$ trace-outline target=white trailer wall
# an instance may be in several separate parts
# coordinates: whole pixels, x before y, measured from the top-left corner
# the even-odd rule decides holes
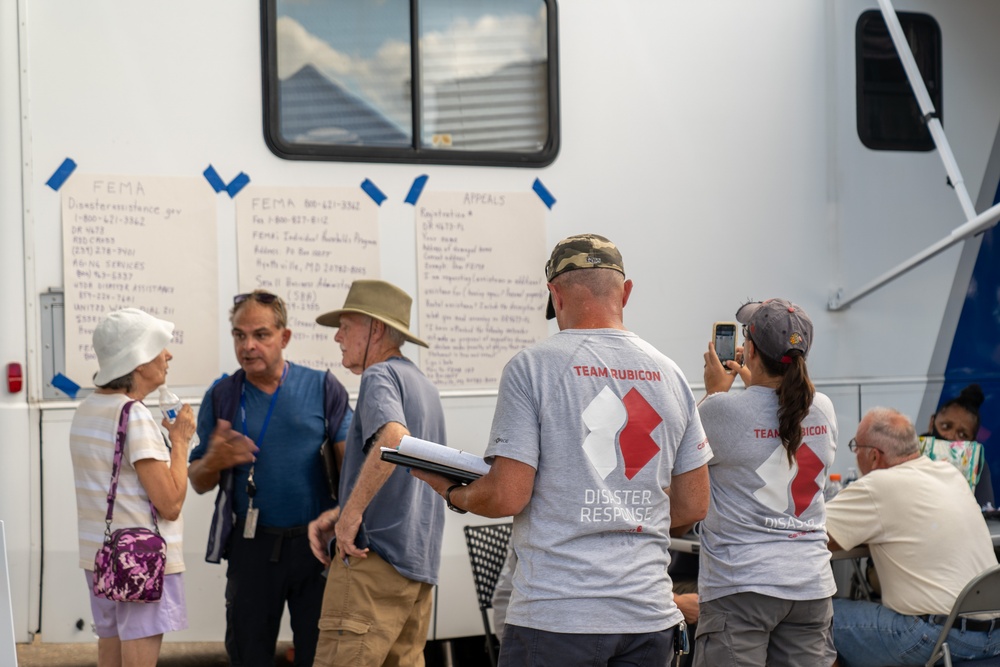
[[[562,152],[551,166],[542,170],[284,161],[269,153],[262,136],[259,9],[247,0],[154,4],[104,0],[19,0],[21,30],[10,2],[0,9],[0,82],[2,101],[0,305],[12,324],[0,330],[0,361],[23,360],[31,371],[31,397],[41,400],[37,320],[38,292],[63,285],[58,194],[43,184],[66,156],[75,159],[82,173],[197,176],[210,162],[226,180],[244,170],[256,185],[353,186],[370,177],[389,197],[379,212],[384,278],[415,292],[414,210],[402,201],[416,175],[429,174],[428,190],[527,191],[538,176],[558,201],[547,217],[547,243],[583,230],[606,234],[621,247],[635,289],[625,317],[629,326],[676,360],[694,385],[700,383],[703,353],[712,321],[729,318],[747,297],[789,296],[812,314],[818,333],[809,366],[818,384],[834,398],[846,443],[864,406],[873,400],[916,413],[960,255],[958,247],[842,313],[825,310],[832,289],[859,285],[944,235],[963,220],[936,154],[877,153],[862,147],[854,129],[854,24],[861,11],[875,6],[852,0],[818,3],[564,0],[559,6]],[[0,390],[0,514],[7,524],[19,641],[41,627],[47,641],[82,641],[90,636],[72,624],[88,618],[71,529],[75,513],[65,440],[72,403],[33,403]],[[1000,46],[989,30],[1000,23],[1000,6],[985,0],[945,3],[928,0],[898,7],[934,14],[943,32],[945,127],[972,194],[976,194],[997,124],[1000,96],[993,70]],[[168,639],[220,639],[222,635],[222,568],[201,562],[211,498],[190,497],[185,508],[191,630]],[[460,527],[480,519],[453,516],[447,527],[438,637],[481,633]],[[446,397],[450,441],[464,449],[484,449],[494,397]],[[234,205],[224,195],[218,199],[219,300],[225,304],[236,290]],[[178,388],[189,398],[199,398],[213,377],[236,366],[226,334],[217,341],[222,368],[207,371],[204,385]],[[45,591],[30,558],[40,556],[40,482],[45,481]],[[25,90],[25,152],[18,161],[19,109],[14,100],[20,86]],[[30,248],[21,253],[20,174],[28,178],[23,226]],[[25,49],[21,61],[11,45],[20,37]],[[229,330],[224,311],[218,312],[220,332]],[[846,447],[836,465],[847,468]]]

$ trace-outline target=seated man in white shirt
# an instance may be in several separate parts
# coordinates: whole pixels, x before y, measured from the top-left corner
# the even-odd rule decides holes
[[[962,589],[974,576],[997,563],[989,531],[967,482],[953,465],[921,457],[916,432],[908,418],[893,409],[874,408],[865,415],[850,446],[863,476],[827,503],[827,526],[830,550],[847,549],[866,543],[879,575],[882,591],[882,603],[834,598],[833,634],[839,662],[843,667],[878,667],[884,665],[922,665],[927,661],[942,625]],[[954,659],[967,660],[1000,655],[1000,619],[959,621],[948,637]]]

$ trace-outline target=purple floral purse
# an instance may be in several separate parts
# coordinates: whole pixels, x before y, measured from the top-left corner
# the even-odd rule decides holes
[[[155,531],[140,527],[118,529],[113,534],[110,530],[125,440],[129,410],[135,401],[130,401],[123,408],[118,424],[110,490],[107,497],[108,503],[104,544],[96,554],[94,566],[93,585],[93,595],[114,601],[131,602],[154,602],[160,600],[163,588],[166,557],[166,543],[159,533],[155,508],[150,501],[150,507]]]

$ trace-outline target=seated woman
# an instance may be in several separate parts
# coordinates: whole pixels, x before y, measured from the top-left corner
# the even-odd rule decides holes
[[[979,409],[985,398],[980,385],[973,383],[962,389],[958,396],[944,402],[930,418],[929,431],[921,436],[921,452],[931,458],[949,460],[965,474],[981,507],[994,504],[994,494],[989,467],[986,463],[982,445],[975,440],[980,426]],[[963,442],[968,444],[957,448],[950,445],[956,442]]]

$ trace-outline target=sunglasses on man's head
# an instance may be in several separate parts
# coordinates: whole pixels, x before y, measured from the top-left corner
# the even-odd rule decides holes
[[[233,303],[237,306],[251,299],[263,304],[270,304],[278,300],[278,296],[267,292],[253,292],[249,293],[239,294],[234,296]]]

